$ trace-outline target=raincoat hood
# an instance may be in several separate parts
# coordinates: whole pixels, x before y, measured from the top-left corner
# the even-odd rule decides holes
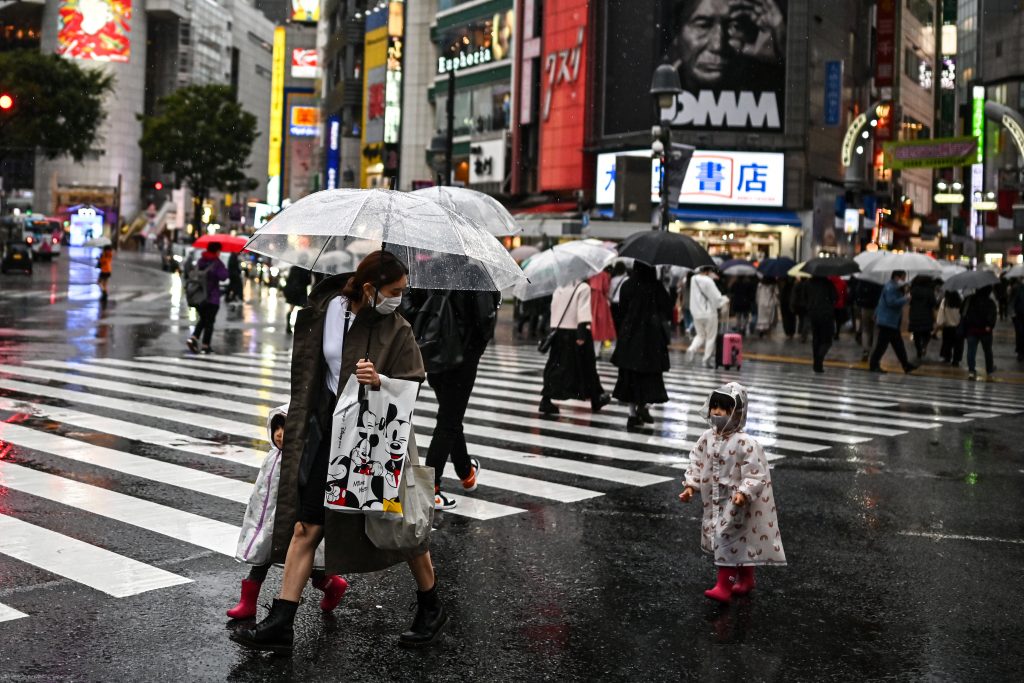
[[[701,415],[708,423],[711,428],[715,429],[710,419],[710,408],[711,396],[718,394],[730,397],[733,401],[735,406],[724,428],[720,431],[716,430],[719,434],[726,435],[732,434],[743,430],[747,420],[747,389],[737,382],[731,382],[711,392],[701,407]]]
[[[267,419],[268,441],[270,442],[272,450],[277,448],[273,441],[273,432],[271,426],[272,422],[276,416],[281,415],[287,417],[288,404],[284,404],[270,410]]]

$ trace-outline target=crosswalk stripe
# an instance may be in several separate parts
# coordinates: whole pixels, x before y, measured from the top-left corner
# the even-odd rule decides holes
[[[191,582],[191,580],[81,541],[0,513],[0,553],[116,597],[125,597],[157,589]]]
[[[465,496],[460,496],[457,508],[446,511],[446,513],[466,517],[480,521],[485,521],[526,512],[525,509]]]
[[[134,366],[167,367],[174,365],[202,370],[203,376],[207,376],[206,371],[210,369],[236,373],[228,377],[251,377],[262,381],[267,380],[271,382],[268,386],[287,389],[290,383],[290,370],[282,371],[276,368],[233,364],[224,362],[228,358],[219,356],[215,360],[211,360],[207,357],[183,356],[143,356],[138,359],[142,363],[133,363]]]
[[[191,437],[181,433],[164,430],[135,422],[128,422],[66,408],[58,408],[43,404],[9,399],[0,397],[0,409],[25,413],[119,437],[165,447],[171,449],[251,466],[259,467],[266,454],[258,450]]]
[[[6,605],[0,603],[0,622],[9,621],[27,617],[28,615]]]
[[[480,485],[486,487],[492,487],[531,496],[564,503],[575,502],[601,496],[603,493],[576,487],[515,475],[493,470],[488,470],[480,475]],[[442,475],[444,479],[460,481],[449,462]]]
[[[228,556],[234,555],[240,528],[235,526],[163,505],[80,482],[9,463],[0,460],[0,480],[3,486],[57,503],[112,519]]]
[[[267,436],[266,428],[254,425],[207,415],[200,412],[190,412],[161,406],[158,413],[153,411],[153,406],[149,404],[93,394],[87,391],[63,389],[36,383],[0,378],[0,387],[34,396],[102,406],[109,409],[136,415],[143,415],[153,418],[180,423],[244,438],[258,439],[266,442]],[[76,375],[68,375],[65,382],[75,382]],[[17,374],[32,377],[37,373],[25,372]],[[132,393],[131,389],[121,389],[120,393]]]
[[[170,292],[150,292],[142,295],[133,300],[133,303],[148,303],[160,300],[164,298],[170,298],[171,296]]]
[[[144,479],[236,502],[247,503],[251,490],[251,484],[198,470],[127,453],[9,423],[0,423],[0,439],[16,446],[34,449],[62,458],[95,466]]]

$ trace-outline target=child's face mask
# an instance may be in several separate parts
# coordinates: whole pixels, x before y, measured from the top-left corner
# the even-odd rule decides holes
[[[709,419],[711,423],[714,427],[716,431],[721,432],[725,427],[730,419],[730,415],[710,415]]]

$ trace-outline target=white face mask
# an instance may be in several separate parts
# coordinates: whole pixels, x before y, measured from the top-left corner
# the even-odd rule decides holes
[[[402,295],[394,297],[378,297],[375,309],[377,313],[384,315],[388,315],[396,311],[402,302]]]

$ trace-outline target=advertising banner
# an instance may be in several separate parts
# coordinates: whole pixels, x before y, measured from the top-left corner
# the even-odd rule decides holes
[[[442,74],[509,58],[513,43],[514,13],[512,9],[493,14],[467,24],[449,29],[442,34],[439,41],[442,51],[437,63],[437,74]]]
[[[781,207],[783,203],[784,177],[784,153],[733,152],[706,150],[697,150],[693,155],[686,172],[679,197],[679,205],[711,205]],[[619,155],[650,156],[649,149],[624,152],[599,154],[597,164],[596,204],[613,204],[615,195],[615,157]],[[660,160],[654,157],[651,161],[651,202],[658,202],[660,193]]]
[[[294,78],[305,78],[312,79],[317,77],[318,67],[318,51],[314,48],[309,49],[303,48],[292,49],[291,68],[291,76]]]
[[[839,60],[826,61],[825,68],[824,126],[835,127],[840,126],[842,115],[843,62]]]
[[[319,123],[319,110],[316,106],[300,105],[291,106],[289,121],[289,134],[294,137],[314,137],[317,135]]]
[[[291,0],[291,21],[298,23],[318,23],[320,15],[320,0]]]
[[[875,86],[880,88],[893,86],[896,52],[896,0],[877,0],[876,14]]]
[[[755,2],[730,2],[715,0],[607,0],[607,25],[616,29],[607,31],[604,53],[604,135],[614,135],[650,129],[651,119],[649,85],[655,68],[665,57],[677,68],[683,90],[672,107],[661,111],[662,120],[670,120],[675,128],[701,131],[730,130],[765,132],[783,132],[786,71],[786,28],[788,1],[782,0],[759,0]],[[638,36],[635,40],[623,41],[621,36]]]
[[[67,58],[128,63],[130,55],[130,23],[132,16],[132,0],[61,0],[58,15],[57,53]]]
[[[366,18],[366,28],[364,54],[364,76],[361,142],[361,172],[360,183],[361,187],[368,187],[368,171],[371,166],[376,166],[382,162],[386,107],[387,66],[389,41],[388,26],[388,12],[373,12]],[[379,177],[380,170],[374,174]]]
[[[941,168],[957,166],[968,166],[974,163],[977,150],[977,138],[967,137],[933,139],[884,143],[885,168],[896,170],[911,168]]]
[[[543,162],[538,166],[540,191],[574,190],[583,187],[586,169],[584,153],[587,105],[587,64],[585,39],[589,0],[566,0],[558,3],[545,3],[544,8],[544,27],[541,68],[540,155]]]
[[[339,187],[338,182],[338,177],[340,166],[340,117],[337,115],[332,115],[328,118],[327,125],[327,142],[325,158],[325,189],[336,189]]]

